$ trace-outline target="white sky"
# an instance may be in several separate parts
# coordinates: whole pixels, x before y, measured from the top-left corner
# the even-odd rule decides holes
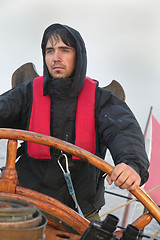
[[[57,1],[51,0],[0,0],[0,31],[1,35],[0,44],[0,71],[1,75],[0,82],[0,94],[11,88],[11,77],[13,72],[24,63],[32,61],[35,65],[39,74],[42,75],[42,61],[40,45],[43,32],[48,25],[58,22],[69,25],[77,29],[81,34],[85,41],[88,55],[88,68],[87,75],[99,81],[101,86],[107,85],[114,79],[120,82],[124,88],[126,95],[126,101],[132,110],[139,122],[143,130],[144,130],[149,112],[150,106],[153,106],[153,114],[160,123],[160,69],[159,65],[160,59],[160,0],[66,0]]]

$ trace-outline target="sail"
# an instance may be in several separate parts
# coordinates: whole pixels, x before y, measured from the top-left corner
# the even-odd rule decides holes
[[[154,188],[159,185],[160,185],[160,124],[152,114],[152,129],[151,146],[150,161],[149,174],[149,178],[145,185],[144,184],[144,189],[147,191]],[[160,205],[160,188],[159,188],[154,191],[150,193],[149,194],[152,199],[159,205]]]

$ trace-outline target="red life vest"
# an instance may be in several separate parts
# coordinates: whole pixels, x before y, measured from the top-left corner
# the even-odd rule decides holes
[[[88,77],[86,77],[81,91],[78,96],[77,105],[75,125],[75,145],[88,151],[95,154],[96,150],[96,141],[95,118],[95,91],[97,82],[93,80]],[[51,107],[51,101],[50,96],[43,96],[43,77],[38,77],[33,80],[33,100],[30,120],[29,125],[29,131],[31,131],[51,136],[50,135]],[[28,142],[27,147],[28,153],[30,157],[38,159],[51,159],[50,152],[50,147],[41,145],[34,143]],[[74,155],[73,158],[77,158]]]

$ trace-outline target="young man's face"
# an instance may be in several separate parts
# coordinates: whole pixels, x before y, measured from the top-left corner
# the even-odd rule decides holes
[[[75,68],[76,62],[76,50],[72,47],[64,44],[60,37],[58,42],[53,38],[55,37],[51,37],[48,41],[46,45],[45,57],[45,61],[48,69],[51,76],[55,78],[66,78],[71,76]]]

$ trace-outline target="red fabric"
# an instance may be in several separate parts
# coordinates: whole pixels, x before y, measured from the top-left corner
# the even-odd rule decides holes
[[[85,82],[81,91],[78,98],[76,116],[75,130],[76,134],[75,141],[75,145],[92,153],[95,154],[96,148],[96,140],[95,119],[95,95],[96,81],[93,80],[88,77],[86,77]],[[78,158],[74,156],[71,158],[75,159]]]
[[[149,172],[149,178],[144,187],[145,190],[147,191],[157,186],[158,185],[160,185],[160,125],[158,121],[156,120],[154,116],[152,116],[152,133],[151,154]],[[149,194],[154,201],[159,205],[160,205],[160,188],[157,189]]]
[[[95,91],[97,82],[87,77],[86,78],[84,84],[80,93],[78,97],[76,114],[75,129],[76,134],[75,141],[75,145],[88,151],[95,154],[96,148],[96,141],[95,118]],[[37,77],[33,82],[33,100],[32,109],[29,127],[29,131],[45,134],[50,136],[50,114],[51,102],[49,96],[43,96],[43,77]],[[50,159],[50,147],[45,146],[41,145],[39,148],[39,144],[31,143],[28,142],[28,153],[30,157],[41,159]],[[73,156],[73,159],[76,159],[78,157]]]
[[[50,110],[51,103],[50,98],[49,96],[43,96],[43,77],[37,77],[33,82],[33,98],[32,109],[31,114],[29,127],[29,131],[31,131],[47,135],[50,135]],[[45,159],[51,158],[50,155],[50,147],[34,143],[28,142],[28,155],[34,158]],[[48,123],[49,123],[49,124],[45,124]]]

